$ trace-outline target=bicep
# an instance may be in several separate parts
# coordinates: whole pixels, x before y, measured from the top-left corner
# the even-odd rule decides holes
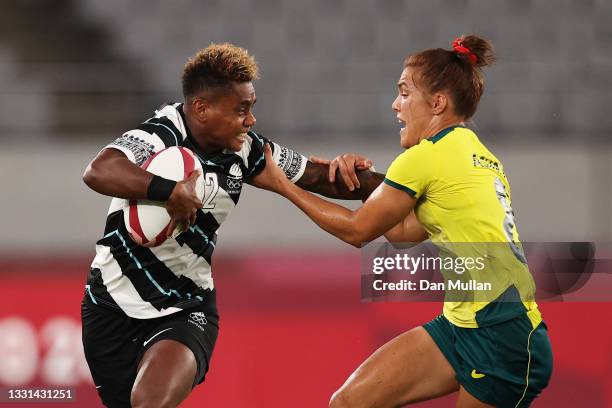
[[[97,180],[100,182],[106,182],[108,178],[124,177],[128,178],[131,173],[141,174],[145,172],[126,155],[124,151],[111,147],[106,147],[100,151],[96,157],[90,162],[85,170],[83,177],[88,186]]]
[[[384,234],[391,243],[419,243],[429,238],[428,233],[418,220],[414,211],[412,211],[407,217],[391,230]]]
[[[140,129],[134,129],[125,133],[106,146],[105,150],[117,150],[121,152],[133,163],[140,166],[150,157],[154,154],[168,147],[176,145],[173,138],[165,137],[161,136],[157,133],[149,133]]]
[[[382,183],[370,196],[361,208],[354,213],[355,220],[355,224],[358,225],[366,241],[374,239],[382,235],[407,217],[413,209],[416,203],[416,199],[404,191],[398,189]]]
[[[127,155],[121,150],[111,146],[105,148],[101,150],[95,158],[94,160],[98,160],[103,161],[108,160],[119,159],[123,158],[128,159]]]
[[[418,220],[414,211],[413,211],[404,219],[404,242],[420,242],[426,240],[429,236],[426,230],[423,226]]]
[[[107,166],[111,163],[117,160],[125,160],[130,161],[124,151],[113,147],[109,145],[101,150],[92,160],[88,165],[85,171],[86,174],[91,172],[94,170],[98,170]]]

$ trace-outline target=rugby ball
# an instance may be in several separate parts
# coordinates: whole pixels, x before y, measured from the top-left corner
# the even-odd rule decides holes
[[[171,219],[165,207],[165,203],[146,200],[129,200],[123,211],[125,225],[133,241],[142,246],[151,247],[161,245],[168,237],[167,231]],[[162,150],[150,157],[141,167],[147,171],[164,178],[176,181],[181,181],[190,176],[193,171],[200,170],[200,175],[196,181],[195,191],[199,199],[204,200],[204,180],[202,167],[198,159],[192,151],[184,147],[173,146]],[[176,236],[179,231],[177,227],[171,236]]]

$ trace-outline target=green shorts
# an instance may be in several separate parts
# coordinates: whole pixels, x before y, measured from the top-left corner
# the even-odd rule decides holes
[[[548,384],[552,372],[553,358],[546,325],[543,321],[535,329],[527,315],[523,315],[495,325],[479,328],[464,328],[453,325],[442,314],[423,326],[433,339],[456,373],[456,379],[471,395],[484,402],[500,408],[527,408],[531,403]]]

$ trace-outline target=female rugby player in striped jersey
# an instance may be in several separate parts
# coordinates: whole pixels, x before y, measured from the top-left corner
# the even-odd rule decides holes
[[[487,302],[445,302],[442,314],[428,323],[404,333],[384,345],[365,361],[331,398],[330,407],[397,407],[459,391],[456,406],[461,408],[496,407],[527,407],[548,383],[552,370],[552,355],[546,327],[534,299],[535,286],[521,251],[511,206],[509,185],[500,162],[465,124],[474,114],[483,91],[481,68],[491,64],[494,59],[490,42],[471,34],[454,40],[452,49],[430,49],[410,55],[406,60],[398,84],[398,95],[391,107],[405,127],[400,130],[400,143],[405,150],[391,165],[384,181],[360,208],[353,211],[315,196],[290,183],[276,167],[269,166],[258,176],[257,185],[279,193],[293,202],[324,230],[353,245],[359,246],[384,234],[392,242],[419,242],[429,238],[438,245],[463,242],[480,243],[502,242],[512,256],[503,257],[485,278],[497,283],[496,297]],[[335,165],[341,164],[342,158],[336,158]]]

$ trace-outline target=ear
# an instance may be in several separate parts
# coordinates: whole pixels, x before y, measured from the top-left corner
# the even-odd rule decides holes
[[[433,115],[440,115],[446,110],[449,105],[449,100],[447,95],[443,93],[435,93],[432,98],[431,102],[432,110]]]
[[[194,114],[195,118],[196,118],[201,122],[205,122],[208,120],[208,116],[210,105],[209,101],[203,98],[194,98],[191,102],[192,110]]]

